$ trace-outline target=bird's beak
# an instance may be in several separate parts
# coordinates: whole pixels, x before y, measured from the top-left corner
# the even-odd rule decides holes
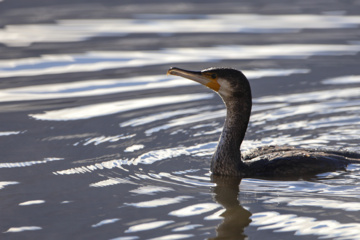
[[[218,84],[217,79],[218,78],[214,79],[211,77],[211,74],[199,71],[191,71],[178,68],[174,67],[171,67],[167,72],[167,74],[183,77],[192,80],[210,88],[211,89],[217,92],[219,91],[220,87],[219,82]]]

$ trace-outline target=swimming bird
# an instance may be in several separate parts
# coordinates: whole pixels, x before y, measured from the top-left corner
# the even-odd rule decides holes
[[[241,153],[240,147],[245,135],[248,125],[251,112],[252,104],[251,88],[248,80],[242,72],[231,68],[211,68],[200,71],[191,71],[173,67],[168,70],[167,74],[183,77],[194,81],[206,86],[220,95],[227,109],[227,113],[223,129],[216,149],[212,157],[210,169],[213,175],[219,175],[245,177],[299,177],[312,176],[319,173],[332,172],[338,170],[345,170],[348,163],[360,163],[360,153],[344,151],[330,151],[314,149],[301,149],[288,146],[265,146],[250,151],[245,154]]]

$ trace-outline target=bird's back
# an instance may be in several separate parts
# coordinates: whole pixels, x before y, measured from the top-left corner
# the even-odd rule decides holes
[[[315,149],[300,149],[288,146],[266,146],[243,153],[243,160],[245,164],[249,166],[249,177],[268,177],[301,178],[310,177],[320,173],[329,172],[340,170],[345,170],[347,165],[351,163],[360,163],[360,154],[346,151],[330,151]]]

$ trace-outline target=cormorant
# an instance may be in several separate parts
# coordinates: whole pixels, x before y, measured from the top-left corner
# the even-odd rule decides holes
[[[224,102],[227,109],[227,114],[223,130],[215,152],[212,157],[211,164],[211,172],[215,175],[219,175],[245,177],[301,177],[339,170],[344,170],[349,163],[360,163],[360,153],[349,152],[345,151],[325,151],[313,149],[299,149],[287,146],[268,146],[255,149],[246,154],[241,154],[240,147],[245,135],[251,113],[252,101],[251,90],[249,82],[242,72],[231,68],[211,68],[200,71],[191,71],[173,67],[168,70],[168,74],[184,77],[202,84],[218,93]]]

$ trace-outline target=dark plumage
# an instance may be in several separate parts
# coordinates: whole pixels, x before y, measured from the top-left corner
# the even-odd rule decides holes
[[[212,158],[211,165],[211,170],[214,175],[221,175],[245,177],[302,177],[319,173],[345,169],[349,163],[360,163],[360,154],[342,151],[319,151],[312,149],[298,149],[286,146],[281,147],[275,146],[262,147],[243,155],[241,154],[240,147],[245,135],[251,113],[252,101],[251,90],[249,82],[242,72],[229,68],[211,68],[200,71],[190,71],[177,68],[169,68],[168,74],[179,76],[193,80],[206,86],[218,93],[225,103],[227,111],[227,115],[222,133],[216,150]]]

